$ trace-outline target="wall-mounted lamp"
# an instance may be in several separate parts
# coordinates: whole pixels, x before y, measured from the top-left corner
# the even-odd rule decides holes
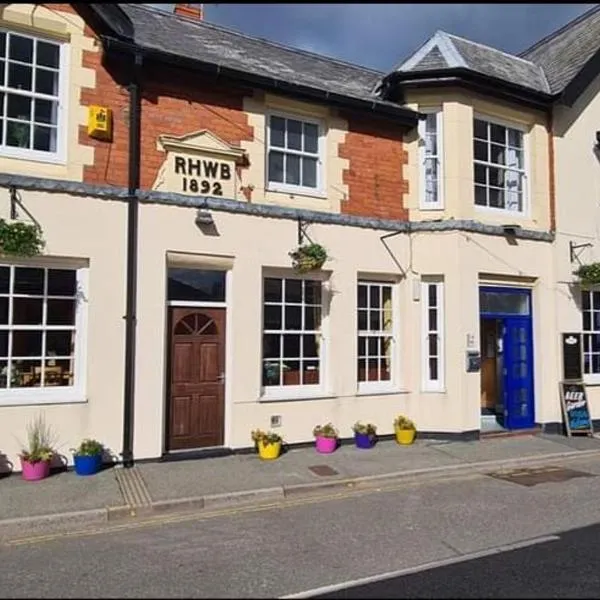
[[[521,231],[522,227],[520,225],[516,224],[504,224],[501,226],[505,235],[514,236],[520,231]]]
[[[196,214],[195,222],[197,226],[207,226],[214,225],[214,221],[211,213],[207,211],[200,210],[199,208]]]

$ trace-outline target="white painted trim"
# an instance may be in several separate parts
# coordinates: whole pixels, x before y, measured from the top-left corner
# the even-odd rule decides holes
[[[447,35],[442,31],[438,30],[427,42],[402,64],[394,70],[399,71],[409,71],[413,69],[425,58],[433,48],[437,46],[444,59],[449,67],[459,67],[468,68],[468,66]]]
[[[234,372],[233,349],[235,336],[233,334],[233,274],[232,270],[226,270],[225,283],[225,295],[226,299],[225,308],[225,325],[226,329],[225,342],[225,375],[224,384],[225,388],[224,393],[224,435],[223,442],[225,447],[231,447],[233,440],[233,390]]]
[[[177,307],[206,308],[227,308],[228,304],[227,301],[223,302],[196,301],[180,301],[175,300],[171,301],[167,301],[167,306],[172,307]],[[227,286],[227,274],[226,276],[226,288]],[[227,288],[226,290],[226,299],[227,297]]]
[[[437,158],[438,165],[437,200],[435,203],[426,201],[426,177],[425,170],[426,148],[426,120],[419,121],[418,129],[419,137],[419,150],[418,154],[419,166],[419,206],[420,210],[444,210],[444,198],[443,194],[444,186],[444,166],[443,121],[443,111],[440,107],[436,109],[421,109],[422,114],[436,114]]]
[[[306,116],[302,114],[296,114],[275,109],[270,109],[265,112],[265,141],[264,145],[265,175],[265,190],[293,194],[323,198],[327,198],[326,189],[326,128],[323,119]],[[290,119],[302,122],[316,125],[318,129],[317,186],[314,188],[293,185],[282,182],[269,182],[269,152],[271,148],[270,143],[270,121],[272,116],[279,117],[287,120]],[[289,152],[301,156],[313,156],[309,153],[305,153],[301,151]],[[279,148],[274,147],[275,151],[287,152],[286,148]]]
[[[421,380],[421,387],[423,392],[445,392],[445,306],[444,283],[443,277],[437,276],[422,276],[421,283],[421,371],[422,375]],[[438,343],[438,380],[432,380],[429,377],[429,357],[428,336],[430,332],[428,323],[429,300],[428,285],[436,285],[437,307],[438,312],[437,317],[438,325],[437,329]]]

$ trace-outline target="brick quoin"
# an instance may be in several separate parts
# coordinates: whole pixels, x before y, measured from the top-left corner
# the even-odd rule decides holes
[[[403,197],[408,191],[408,183],[403,176],[403,167],[408,161],[408,156],[403,147],[404,130],[390,121],[384,122],[378,119],[370,119],[365,115],[350,113],[342,115],[348,122],[348,131],[344,142],[339,147],[339,157],[349,159],[349,167],[343,172],[343,181],[348,187],[348,198],[342,202],[341,209],[343,213],[358,216],[368,216],[401,220],[408,220],[408,211],[404,206]]]

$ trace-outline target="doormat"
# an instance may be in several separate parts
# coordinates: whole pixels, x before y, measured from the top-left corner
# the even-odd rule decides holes
[[[592,477],[596,475],[594,474],[561,467],[547,466],[549,467],[528,468],[524,468],[487,473],[486,475],[494,478],[529,487],[544,483],[558,483],[579,477]]]
[[[316,465],[308,467],[308,468],[312,473],[318,476],[331,476],[340,474],[336,470],[327,465]]]

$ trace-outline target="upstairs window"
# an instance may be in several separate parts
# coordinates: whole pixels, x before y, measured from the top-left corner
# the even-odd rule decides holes
[[[474,118],[474,182],[475,204],[483,207],[514,212],[523,212],[525,201],[525,188],[526,176],[524,162],[524,136],[522,131],[483,120]]]
[[[421,190],[420,199],[420,208],[423,210],[443,208],[442,189],[442,164],[441,160],[442,154],[442,111],[426,113],[426,119],[419,122],[420,185]]]
[[[60,126],[59,119],[61,104],[61,69],[64,69],[63,44],[13,32],[0,31],[0,151],[6,156],[10,156],[46,160],[58,155],[60,148],[59,138]]]
[[[275,115],[270,115],[268,121],[268,188],[274,190],[304,191],[313,194],[321,190],[322,184],[321,166],[322,162],[321,151],[320,126],[317,122],[302,120]]]

